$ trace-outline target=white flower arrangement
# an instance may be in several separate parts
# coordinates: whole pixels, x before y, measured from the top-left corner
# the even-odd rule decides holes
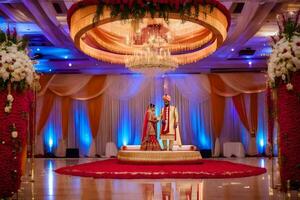
[[[8,94],[7,97],[6,105],[4,109],[4,110],[6,113],[10,113],[12,110],[12,104],[14,100],[13,96],[10,94]]]
[[[282,21],[278,23],[279,28],[279,32],[278,36],[272,38],[272,48],[273,50],[270,56],[268,66],[268,72],[269,82],[271,87],[275,87],[281,82],[285,83],[288,90],[293,90],[293,86],[291,82],[291,78],[292,74],[300,69],[300,26],[298,25],[298,21],[300,12],[299,10],[295,18],[293,18],[294,14],[287,16],[283,14],[281,15]]]
[[[14,138],[14,139],[18,137],[18,132],[16,131],[12,131],[11,134],[12,138]]]
[[[6,113],[10,113],[12,109],[12,103],[14,99],[11,93],[11,88],[18,90],[24,90],[28,88],[36,89],[35,88],[38,81],[39,77],[36,73],[34,67],[35,61],[31,60],[28,55],[27,46],[27,42],[24,38],[20,39],[17,36],[16,28],[11,34],[9,27],[6,32],[6,33],[0,30],[0,90],[8,88],[8,92],[6,104],[4,110]]]

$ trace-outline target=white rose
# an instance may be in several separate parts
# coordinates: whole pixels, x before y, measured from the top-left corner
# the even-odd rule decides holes
[[[300,69],[300,59],[296,57],[294,57],[293,56],[292,61],[295,65],[297,69]]]
[[[286,74],[288,70],[285,68],[281,68],[281,72],[284,74]]]
[[[283,73],[282,78],[283,81],[284,79],[285,81],[286,77]]]
[[[4,70],[0,72],[1,76],[4,81],[8,79],[9,77],[9,73],[5,70]]]
[[[276,71],[275,73],[276,77],[280,77],[282,75],[281,71]]]
[[[15,69],[15,66],[11,64],[10,64],[8,68],[11,72],[12,71]]]
[[[11,63],[12,62],[12,58],[9,56],[7,57],[6,58],[6,62]]]
[[[290,51],[288,51],[282,54],[282,58],[287,59],[291,59],[293,57]]]
[[[293,64],[290,62],[289,61],[286,65],[287,70],[288,69],[290,69],[294,68]]]
[[[291,91],[292,89],[293,91],[293,85],[290,83],[289,82],[286,86],[287,90]]]
[[[7,95],[7,100],[11,102],[15,101],[14,100],[14,97],[10,94]]]
[[[18,132],[16,131],[12,131],[11,134],[12,138],[17,138],[18,136]]]
[[[6,113],[9,113],[10,112],[10,108],[6,106],[4,109]]]

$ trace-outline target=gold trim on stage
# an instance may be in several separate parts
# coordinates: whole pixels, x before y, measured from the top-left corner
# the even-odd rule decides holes
[[[185,162],[196,161],[200,159],[202,159],[202,157],[199,151],[132,151],[120,150],[118,153],[118,160],[122,161],[131,162],[149,162],[147,163],[156,162]]]

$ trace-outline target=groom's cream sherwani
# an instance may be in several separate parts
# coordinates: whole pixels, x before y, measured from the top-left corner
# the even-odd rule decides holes
[[[159,119],[163,121],[166,123],[162,123],[161,128],[160,134],[160,138],[163,140],[170,140],[174,141],[174,144],[181,145],[181,140],[179,128],[179,124],[178,111],[176,107],[174,106],[168,105],[170,106],[164,106],[161,111],[161,113]],[[176,122],[177,126],[175,129],[174,126]]]

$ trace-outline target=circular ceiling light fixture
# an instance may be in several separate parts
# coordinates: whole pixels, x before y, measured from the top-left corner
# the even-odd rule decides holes
[[[208,56],[217,50],[223,43],[227,36],[227,32],[230,24],[230,12],[218,0],[175,0],[171,1],[161,0],[130,0],[126,1],[116,0],[107,1],[89,0],[83,0],[72,5],[68,12],[68,22],[70,30],[70,34],[76,47],[93,58],[115,64],[128,64],[129,57],[139,55],[139,51],[145,52],[145,44],[149,43],[149,38],[160,38],[164,39],[163,47],[157,48],[162,52],[167,52],[165,56],[172,56],[177,65],[182,65],[196,62]]]

